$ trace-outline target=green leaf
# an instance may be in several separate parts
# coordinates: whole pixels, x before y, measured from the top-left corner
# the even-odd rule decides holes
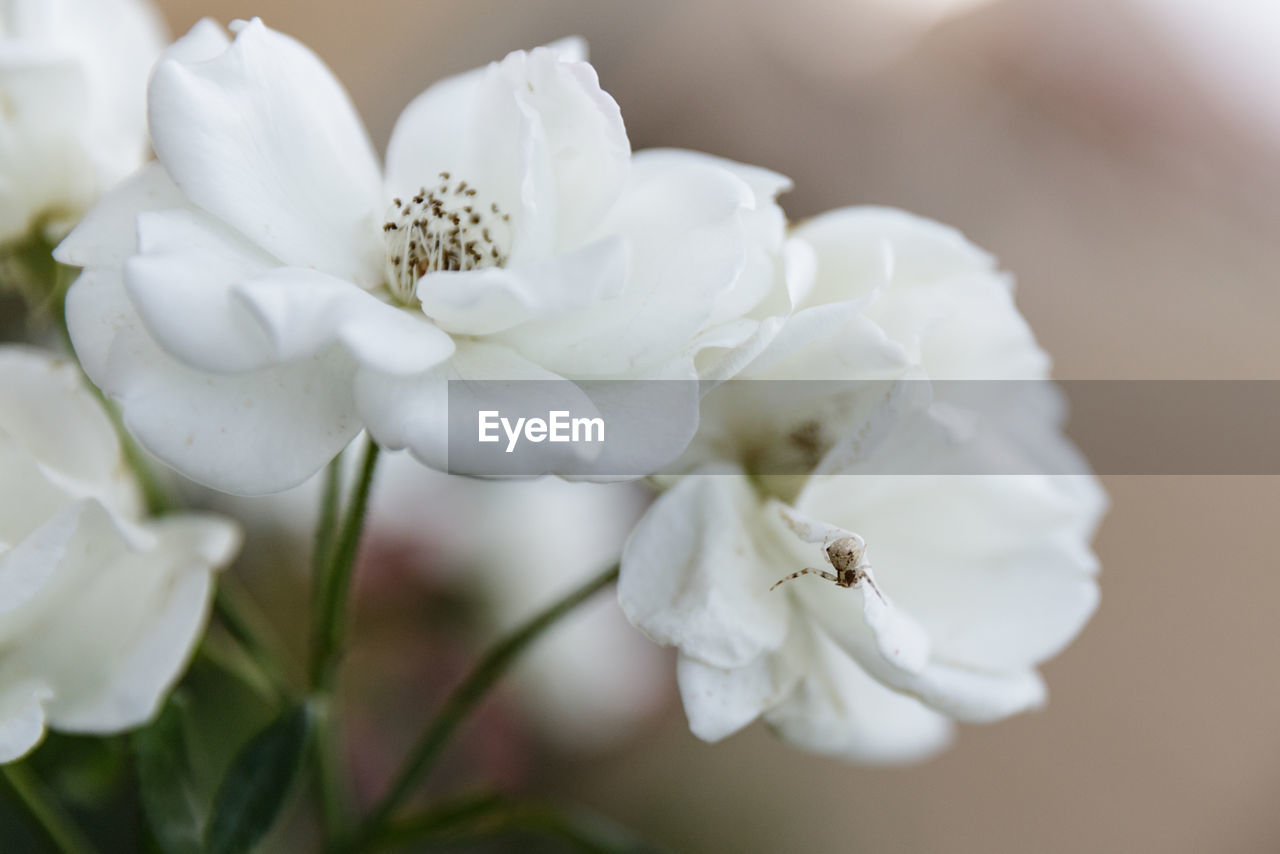
[[[169,854],[200,854],[202,850],[204,811],[201,799],[195,791],[190,752],[184,725],[185,712],[182,699],[175,695],[166,705],[158,718],[149,726],[133,734],[132,738],[143,809],[149,827],[160,849]]]
[[[300,773],[306,754],[312,722],[309,708],[304,704],[288,709],[249,741],[233,761],[216,794],[205,840],[208,854],[242,854],[251,850],[271,828],[286,802]]]

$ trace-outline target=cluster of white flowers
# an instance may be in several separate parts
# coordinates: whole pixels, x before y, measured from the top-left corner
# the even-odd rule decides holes
[[[146,90],[155,159],[104,196],[54,253],[59,262],[84,269],[67,297],[68,330],[85,373],[121,407],[126,427],[146,449],[186,476],[221,491],[246,495],[280,492],[306,481],[362,433],[431,467],[447,467],[449,381],[674,380],[689,392],[655,412],[582,392],[584,406],[639,420],[680,473],[653,479],[665,489],[636,526],[622,554],[619,600],[627,617],[655,641],[679,649],[678,683],[693,732],[716,741],[760,717],[796,746],[866,761],[902,761],[930,754],[948,741],[955,721],[991,721],[1041,704],[1046,692],[1035,668],[1075,636],[1096,605],[1096,561],[1088,547],[1106,499],[1061,433],[1061,408],[1047,391],[1041,407],[1002,413],[1005,443],[965,438],[955,420],[989,417],[948,399],[942,383],[955,380],[1047,381],[1049,362],[1014,305],[1011,282],[988,256],[948,228],[886,208],[839,209],[792,228],[774,199],[790,182],[773,172],[682,150],[631,151],[619,109],[572,38],[434,84],[405,108],[381,163],[344,89],[310,49],[254,19],[224,29],[206,19],[161,55]],[[49,507],[73,521],[0,536],[50,552],[38,532],[57,534],[71,574],[146,558],[148,591],[111,615],[203,608],[210,567],[225,560],[235,537],[213,521],[144,523],[69,476],[23,462],[61,497]],[[0,711],[8,757],[32,743],[44,714],[68,729],[101,722],[83,709],[119,708],[107,727],[138,721],[189,647],[198,619],[163,618],[165,664],[125,695],[93,693],[99,670],[67,701],[25,651],[2,659]],[[548,560],[573,526],[540,522],[556,503],[493,532],[477,529],[509,576],[490,581],[543,592]],[[829,381],[819,399],[729,393],[743,381]],[[1015,474],[948,474],[959,460],[1026,461]],[[57,564],[46,560],[16,587],[32,600]],[[81,552],[71,548],[82,517],[101,529]],[[127,636],[145,658],[163,653],[140,628]],[[105,449],[91,460],[95,476],[118,471]],[[29,205],[21,228],[60,206]],[[0,555],[0,573],[15,574],[17,549]],[[168,531],[200,546],[165,550]],[[902,475],[904,461],[932,473]]]

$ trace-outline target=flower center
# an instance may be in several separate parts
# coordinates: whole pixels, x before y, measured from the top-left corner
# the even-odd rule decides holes
[[[511,236],[510,217],[496,202],[487,202],[465,181],[454,181],[449,172],[441,172],[441,184],[431,188],[422,187],[409,199],[394,198],[383,228],[387,249],[386,273],[390,290],[395,299],[406,306],[413,303],[418,280],[427,273],[439,271],[461,271],[505,265],[510,250]]]

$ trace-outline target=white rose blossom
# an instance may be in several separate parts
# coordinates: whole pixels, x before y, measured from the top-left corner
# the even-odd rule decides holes
[[[433,85],[406,108],[390,137],[384,174],[347,94],[309,49],[255,20],[236,23],[233,43],[210,21],[200,22],[156,67],[148,92],[151,129],[158,161],[104,200],[58,250],[59,261],[87,268],[67,298],[68,319],[76,350],[92,380],[123,405],[127,426],[146,447],[189,477],[222,490],[250,494],[281,490],[307,479],[364,428],[385,448],[408,448],[424,463],[446,466],[446,380],[691,379],[700,342],[744,339],[752,329],[728,322],[763,296],[757,235],[782,217],[772,199],[787,180],[682,151],[632,153],[617,106],[600,87],[577,39],[522,53]],[[687,400],[654,418],[653,431],[671,437],[673,457],[692,433],[697,416],[696,383],[689,382]]]
[[[145,84],[151,68],[168,41],[159,14],[144,0],[0,0],[0,246],[22,238],[40,224],[51,238],[60,238],[99,195],[142,165],[148,150],[145,111]]]
[[[114,733],[146,722],[181,673],[205,623],[212,585],[212,572],[230,561],[239,546],[239,529],[221,518],[194,514],[171,515],[149,521],[144,518],[139,490],[126,465],[111,421],[72,363],[22,346],[0,347],[0,763],[18,759],[38,744],[47,727],[74,733]]]
[[[711,394],[688,464],[701,472],[675,480],[633,532],[624,553],[618,598],[629,618],[657,642],[679,648],[678,683],[693,733],[714,742],[761,717],[786,740],[803,748],[872,763],[910,761],[930,755],[949,743],[954,721],[988,722],[1041,705],[1046,693],[1036,667],[1070,642],[1097,606],[1096,559],[1088,546],[1107,501],[1089,470],[1060,432],[1061,408],[1047,386],[1048,360],[1014,306],[1010,279],[998,273],[991,258],[948,228],[885,208],[854,208],[827,213],[797,228],[788,251],[794,312],[740,376],[751,379],[848,381],[845,392],[803,405],[805,384],[797,384],[798,409],[776,403],[789,387],[772,382],[721,401]],[[1028,389],[1018,410],[980,407],[968,415],[991,422],[972,439],[954,428],[956,379],[1033,381],[992,386]],[[854,571],[844,585],[808,575],[772,585],[803,568]],[[839,566],[841,547],[865,544],[864,563]],[[777,477],[759,476],[761,461],[783,463]]]

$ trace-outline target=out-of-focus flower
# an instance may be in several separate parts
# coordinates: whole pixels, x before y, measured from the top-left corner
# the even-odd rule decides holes
[[[148,73],[167,42],[161,18],[145,0],[1,0],[0,5],[0,247],[26,236],[35,226],[43,226],[46,237],[58,239],[101,194],[137,168],[147,155],[145,88]]]
[[[404,457],[393,457],[381,472],[374,498],[371,537],[391,537],[413,547],[421,564],[447,574],[451,586],[467,592],[479,605],[485,638],[499,639],[594,575],[618,561],[625,540],[648,503],[651,491],[635,483],[604,484],[572,483],[554,478],[511,481],[483,481],[428,472]],[[667,699],[664,657],[629,624],[610,596],[600,596],[576,610],[528,652],[512,675],[511,684],[523,712],[541,736],[565,750],[600,750],[628,736]]]
[[[1175,61],[1212,100],[1213,104],[1248,133],[1259,135],[1272,150],[1280,141],[1280,113],[1273,96],[1280,79],[1280,62],[1273,47],[1280,34],[1280,7],[1268,0],[1129,0],[1124,11],[1140,20],[1157,37],[1165,41]],[[1180,86],[1170,102],[1186,111],[1187,94]],[[1200,122],[1205,119],[1199,110],[1191,114]],[[1216,123],[1210,126],[1219,133]]]
[[[1027,411],[970,413],[998,421],[994,435],[971,441],[953,430],[957,406],[947,399],[949,379],[1043,380],[1049,363],[1013,305],[1009,278],[996,273],[992,259],[951,230],[904,214],[880,209],[852,209],[824,215],[797,229],[789,283],[798,309],[741,376],[759,379],[823,379],[837,387],[827,398],[778,404],[786,384],[762,383],[759,396],[713,393],[702,421],[708,437],[689,453],[703,467],[661,496],[634,532],[624,554],[619,598],[628,617],[659,643],[679,647],[678,681],[692,730],[703,739],[719,740],[761,716],[787,740],[801,747],[864,761],[907,761],[928,755],[948,743],[954,721],[987,722],[1039,705],[1046,694],[1035,668],[1073,639],[1096,606],[1096,561],[1088,545],[1106,502],[1099,486],[1060,432],[1061,409],[1046,388]],[[857,536],[865,544],[866,564],[841,564],[840,541]],[[823,569],[842,583],[801,576],[771,590],[773,583],[804,568]],[[959,461],[983,470],[1027,473],[945,474]]]
[[[834,2],[830,0],[801,0],[791,6],[789,15],[778,15],[774,4],[766,2],[727,2],[751,29],[768,37],[758,42],[760,48],[772,51],[779,61],[793,64],[798,73],[823,76],[825,82],[847,82],[852,77],[874,73],[907,54],[936,27],[992,4],[994,0],[859,0],[855,2]]]
[[[110,734],[145,722],[182,671],[206,620],[213,571],[229,562],[239,545],[239,529],[221,518],[190,514],[144,520],[138,488],[128,471],[109,418],[70,363],[37,351],[11,346],[0,349],[0,761],[12,761],[39,743],[46,726],[69,732]]]
[[[363,426],[384,447],[406,448],[431,465],[445,465],[447,380],[693,378],[697,336],[722,325],[727,305],[739,311],[756,219],[778,220],[772,198],[786,180],[750,181],[713,159],[670,150],[632,155],[620,115],[575,39],[526,52],[434,85],[408,106],[391,134],[385,177],[345,91],[310,50],[256,21],[237,23],[234,43],[208,20],[197,25],[156,68],[149,90],[151,129],[159,162],[106,198],[58,250],[59,260],[88,268],[68,297],[68,320],[78,354],[93,380],[123,405],[128,428],[155,454],[196,480],[227,491],[259,494],[298,484],[335,455]],[[654,416],[654,433],[670,436],[677,454],[697,421],[695,383],[684,403]]]
[[[423,580],[429,593],[460,597],[472,605],[477,623],[469,628],[473,642],[488,646],[619,558],[623,543],[650,500],[652,491],[637,483],[593,484],[546,478],[535,480],[481,480],[448,475],[424,468],[405,453],[383,454],[374,484],[364,541],[360,589],[375,602],[381,592],[403,602],[407,577]],[[516,707],[540,738],[567,752],[606,749],[629,736],[668,699],[665,656],[634,629],[608,595],[602,595],[578,608],[524,654],[508,679]],[[297,488],[265,497],[210,496],[220,509],[244,519],[274,563],[297,555],[301,574],[312,535],[311,526],[320,498],[320,477]]]

